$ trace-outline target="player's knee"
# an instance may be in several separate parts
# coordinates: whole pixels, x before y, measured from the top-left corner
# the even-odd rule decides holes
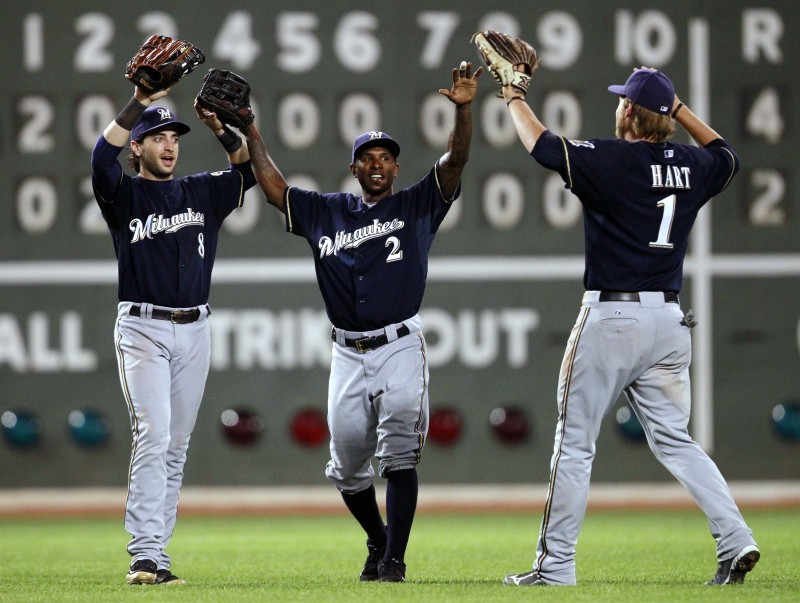
[[[338,466],[331,462],[329,462],[325,469],[325,473],[328,480],[342,492],[353,493],[358,492],[367,488],[373,483],[374,477],[374,470],[369,464],[366,469],[362,468],[357,471],[349,471],[346,467]]]
[[[134,436],[135,442],[135,449],[138,454],[144,455],[149,454],[162,455],[166,453],[170,444],[170,436],[168,428],[162,428],[149,425],[144,428],[140,428]]]

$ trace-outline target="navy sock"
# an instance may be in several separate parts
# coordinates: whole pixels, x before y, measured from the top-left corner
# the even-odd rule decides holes
[[[403,562],[417,504],[418,484],[417,473],[415,469],[392,471],[386,474],[388,482],[386,497],[387,519],[387,547],[384,559],[395,559]]]
[[[342,492],[342,497],[348,509],[366,532],[368,539],[379,545],[385,543],[387,538],[385,526],[378,507],[374,485],[371,485],[368,489],[352,494]]]

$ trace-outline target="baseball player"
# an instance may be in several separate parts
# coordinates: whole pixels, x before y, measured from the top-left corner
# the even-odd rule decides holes
[[[328,397],[328,418],[331,458],[326,468],[327,477],[340,491],[347,507],[367,534],[368,557],[360,576],[361,581],[401,582],[405,580],[405,553],[417,504],[418,484],[416,469],[425,441],[428,424],[428,368],[425,343],[418,314],[426,282],[429,250],[441,222],[460,192],[460,178],[468,159],[472,133],[472,103],[482,67],[473,72],[472,63],[463,62],[452,72],[452,88],[438,91],[455,104],[455,123],[446,152],[423,179],[395,193],[393,187],[399,171],[399,144],[386,132],[374,131],[360,135],[354,140],[350,170],[362,188],[362,196],[340,193],[322,194],[289,186],[271,158],[259,133],[251,125],[244,128],[256,176],[269,202],[285,214],[287,231],[306,238],[313,252],[319,287],[332,325],[332,358]],[[373,455],[379,460],[379,474],[387,480],[385,525],[379,509],[374,485]]]
[[[94,193],[112,237],[118,263],[118,312],[114,339],[123,394],[129,408],[133,438],[124,526],[131,536],[127,549],[133,559],[127,577],[128,584],[181,584],[185,582],[170,572],[170,557],[165,551],[175,528],[178,501],[189,442],[201,402],[210,363],[209,290],[221,222],[242,203],[244,193],[256,183],[243,140],[218,120],[215,114],[194,105],[199,119],[216,134],[228,155],[229,169],[174,178],[183,136],[191,130],[168,109],[150,104],[167,93],[165,89],[149,95],[136,85],[134,97],[104,131],[91,154]],[[131,153],[127,160],[138,176],[125,175],[117,159],[121,151],[129,143]]]
[[[619,99],[616,114],[616,139],[568,140],[548,131],[525,100],[526,85],[514,85],[513,76],[501,88],[523,146],[542,166],[557,172],[583,205],[586,247],[584,282],[585,290],[579,315],[572,330],[561,367],[557,393],[558,415],[548,492],[532,571],[505,577],[507,585],[576,585],[575,548],[585,513],[595,445],[602,421],[622,392],[644,428],[651,449],[661,463],[684,485],[707,518],[715,541],[719,568],[709,584],[740,583],[760,558],[759,550],[716,465],[689,435],[690,397],[691,318],[684,315],[679,304],[683,264],[691,228],[702,205],[724,190],[739,169],[739,159],[730,145],[680,101],[668,76],[651,68],[637,68],[625,84],[608,87]],[[674,134],[676,119],[699,146],[667,143]],[[530,65],[516,64],[515,71],[533,75]]]

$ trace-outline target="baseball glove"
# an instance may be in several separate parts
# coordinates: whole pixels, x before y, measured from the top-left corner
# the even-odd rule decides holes
[[[527,92],[534,73],[538,67],[539,60],[536,50],[528,43],[522,39],[510,36],[504,33],[491,30],[474,33],[471,41],[475,43],[493,78],[502,86],[509,85],[524,96]],[[514,71],[514,66],[519,64],[525,65],[525,71]]]
[[[211,68],[205,76],[201,89],[195,99],[202,108],[215,112],[221,122],[242,129],[252,123],[254,119],[250,103],[250,86],[244,78],[230,71]]]
[[[160,35],[152,35],[126,64],[125,76],[146,93],[150,94],[171,87],[205,60],[205,56],[202,51],[189,42]]]

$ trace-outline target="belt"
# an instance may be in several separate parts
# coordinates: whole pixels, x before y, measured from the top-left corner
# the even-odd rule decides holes
[[[601,291],[599,298],[600,302],[618,301],[629,302],[640,302],[640,295],[636,292]],[[664,292],[663,294],[665,303],[680,303],[678,294],[674,292]]]
[[[374,336],[370,336],[354,339],[349,339],[345,338],[344,342],[347,347],[351,347],[362,353],[379,348],[389,343],[386,333]],[[403,323],[396,331],[398,339],[410,334],[410,328]],[[332,340],[336,341],[335,330],[332,330]]]
[[[197,308],[189,310],[174,310],[172,311],[154,308],[152,309],[151,318],[153,319],[169,321],[176,324],[187,324],[195,322],[201,317],[201,311]],[[138,305],[134,305],[130,308],[129,315],[136,317],[141,317],[141,307]]]

